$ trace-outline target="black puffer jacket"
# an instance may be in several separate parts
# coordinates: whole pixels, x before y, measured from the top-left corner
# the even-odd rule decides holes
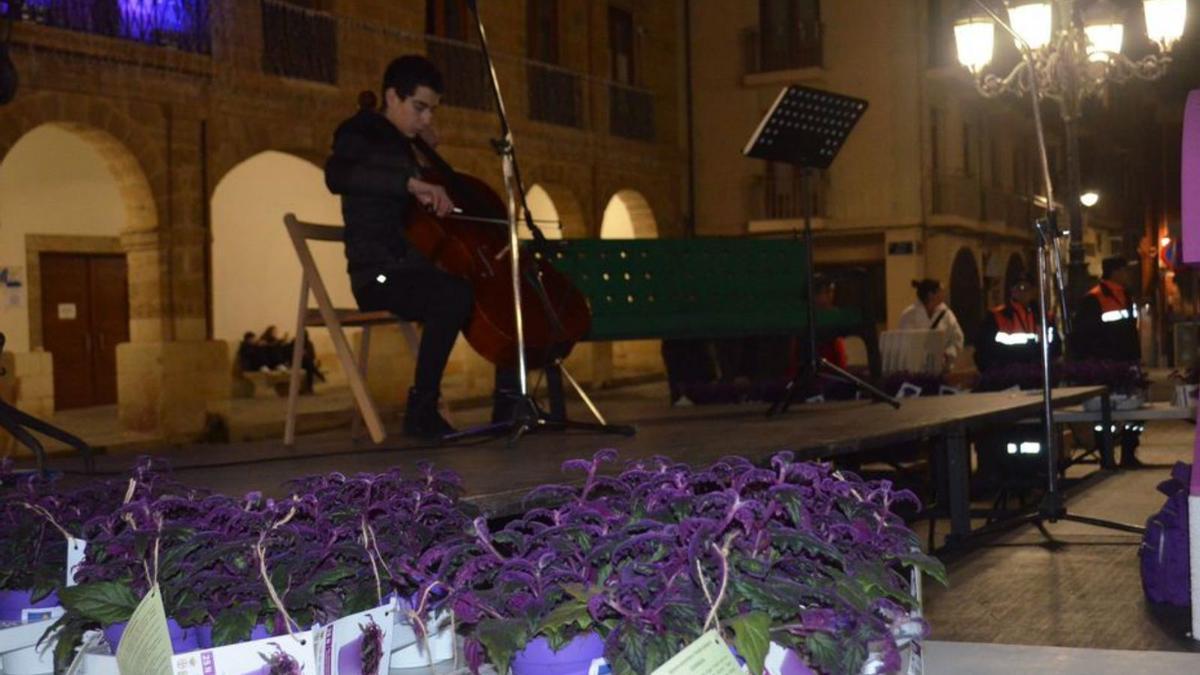
[[[408,246],[405,231],[411,194],[406,190],[409,179],[420,175],[410,142],[382,115],[372,110],[362,110],[339,126],[334,135],[333,154],[325,164],[325,182],[330,191],[340,196],[345,227],[345,249],[352,286],[357,288],[371,281],[379,274],[405,267],[429,264],[420,253]]]

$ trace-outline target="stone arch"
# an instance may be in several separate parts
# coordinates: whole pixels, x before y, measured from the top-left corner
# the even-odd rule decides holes
[[[230,146],[216,148],[210,158],[210,178],[206,198],[211,201],[215,195],[218,185],[233,171],[247,162],[266,153],[279,153],[297,158],[321,170],[329,155],[329,150],[316,148],[300,143],[277,143],[265,137],[253,138],[254,142],[234,143]],[[247,132],[247,137],[254,137],[253,132]]]
[[[984,299],[979,268],[975,254],[969,247],[963,246],[955,255],[951,268],[949,286],[949,304],[961,326],[968,344],[972,343],[983,314]]]
[[[535,220],[544,221],[538,224],[549,239],[560,239],[583,238],[587,233],[580,201],[567,186],[552,181],[533,184],[526,192],[526,201]],[[531,236],[523,225],[520,232],[522,237]]]
[[[299,292],[300,266],[281,219],[289,211],[306,221],[334,224],[341,224],[340,201],[325,188],[321,165],[304,156],[267,149],[246,158],[216,180],[210,200],[211,258],[213,337],[236,345],[245,331],[259,332],[273,324],[279,333],[294,332],[295,308]],[[321,242],[310,247],[334,303],[339,306],[355,306],[349,286],[342,244]]]
[[[0,323],[10,339],[9,348],[19,352],[43,347],[40,260],[43,253],[100,254],[122,254],[126,255],[130,338],[144,339],[155,333],[150,326],[158,304],[159,273],[156,267],[141,265],[132,255],[138,248],[133,242],[159,228],[158,211],[153,191],[140,162],[129,147],[107,130],[72,121],[53,121],[32,125],[23,117],[12,126],[25,131],[12,140],[12,128],[3,127],[0,164],[7,179],[18,181],[20,199],[0,197],[0,202],[8,201],[8,210],[0,209],[0,234],[0,264],[24,267],[27,311]],[[34,156],[24,155],[19,146],[26,141],[52,147],[34,150]],[[38,163],[37,155],[53,157],[54,167]],[[10,189],[0,185],[0,194]]]
[[[631,189],[621,189],[609,199],[605,208],[600,230],[600,238],[658,238],[658,227],[653,210],[645,197],[638,191]]]
[[[149,137],[145,130],[148,123],[161,116],[161,110],[152,104],[139,104],[138,114],[145,120],[137,123],[131,114],[111,102],[100,99],[62,94],[39,93],[20,97],[0,114],[0,163],[19,140],[35,129],[45,124],[54,124],[70,130],[86,140],[101,156],[114,176],[127,177],[119,182],[121,191],[130,210],[129,232],[155,231],[164,220],[164,199],[155,197],[166,194],[166,159],[164,146]]]
[[[1023,256],[1019,252],[1015,252],[1010,255],[1006,264],[1004,282],[1003,293],[1007,302],[1007,297],[1008,289],[1011,288],[1016,279],[1020,278],[1026,274],[1026,264]]]

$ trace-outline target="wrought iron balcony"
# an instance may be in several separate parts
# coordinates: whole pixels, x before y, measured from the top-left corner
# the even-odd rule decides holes
[[[994,188],[987,188],[982,192],[984,218],[988,221],[1004,223],[1007,228],[1017,231],[1031,228],[1032,220],[1040,214],[1035,208],[1029,198],[1005,190]]]
[[[800,219],[804,217],[804,188],[800,174],[786,166],[778,166],[775,175],[755,177],[751,185],[750,196],[750,211],[752,219],[759,220]],[[828,173],[817,171],[812,188],[812,217],[828,217]]]
[[[801,22],[796,26],[796,30],[765,35],[757,28],[747,30],[743,36],[746,73],[755,73],[823,67],[823,44],[821,24],[816,22]]]
[[[482,53],[479,47],[469,43],[427,35],[425,39],[427,55],[437,66],[443,75],[445,89],[441,101],[445,105],[476,110],[489,111],[494,109],[494,100]]]
[[[5,2],[0,5],[9,8],[17,20],[73,31],[127,40],[203,54],[211,53],[210,15],[210,0],[26,0],[22,2]]]
[[[608,85],[609,103],[609,126],[611,134],[630,139],[646,141],[653,141],[655,137],[654,98],[650,91],[636,88],[611,81]]]
[[[582,78],[578,73],[549,64],[533,61],[526,61],[528,88],[529,118],[533,120],[582,129],[584,125],[582,83]]]
[[[275,0],[261,0],[263,41],[262,65],[264,72],[279,76],[331,84],[337,83],[338,63],[337,23],[332,14],[310,10]]]
[[[977,178],[966,176],[951,176],[943,175],[934,177],[932,185],[931,210],[933,215],[951,215],[977,221],[983,219],[982,202],[982,191]]]

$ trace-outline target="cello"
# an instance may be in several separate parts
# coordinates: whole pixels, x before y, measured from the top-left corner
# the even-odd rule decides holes
[[[487,360],[500,367],[516,367],[519,361],[507,210],[501,197],[479,178],[455,171],[437,152],[420,138],[415,138],[412,146],[433,166],[422,174],[422,180],[442,185],[461,212],[440,217],[425,210],[415,199],[411,203],[406,235],[409,243],[443,271],[468,280],[474,293],[471,318],[462,333],[474,350]],[[590,329],[590,311],[585,296],[542,255],[519,255],[522,317],[526,364],[529,368],[543,367],[565,357]]]

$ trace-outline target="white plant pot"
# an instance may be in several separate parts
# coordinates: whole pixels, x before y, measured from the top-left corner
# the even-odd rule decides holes
[[[39,650],[37,644],[50,624],[47,620],[32,623],[18,624],[0,629],[0,675],[39,675],[52,673],[53,661],[54,641],[50,641]]]
[[[1174,407],[1191,407],[1197,391],[1200,385],[1176,385],[1173,403]]]
[[[393,635],[391,657],[388,665],[393,669],[426,667],[432,663],[441,663],[454,659],[455,645],[455,635],[449,615],[444,612],[437,612],[433,614],[428,624],[432,629],[427,641],[428,645],[428,653],[426,649],[426,641],[419,640],[408,622],[401,612],[397,612]]]
[[[2,668],[0,674],[5,675],[49,675],[53,672],[54,652],[55,644],[53,640],[39,647],[35,645],[5,653],[2,658]]]

